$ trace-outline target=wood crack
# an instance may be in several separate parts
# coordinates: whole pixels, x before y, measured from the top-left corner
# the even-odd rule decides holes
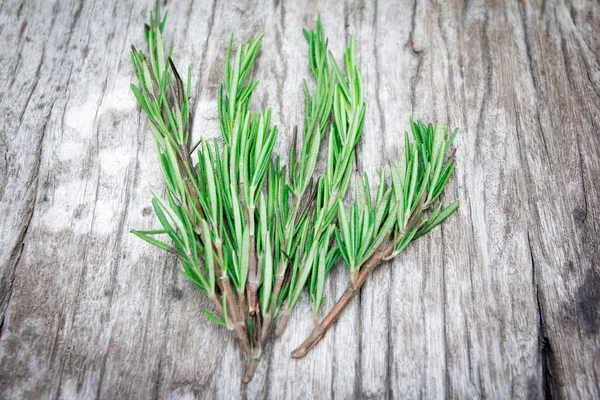
[[[43,126],[37,148],[38,148],[37,157],[34,167],[36,172],[32,179],[33,183],[33,194],[25,212],[28,215],[25,223],[23,224],[21,232],[12,250],[7,263],[3,268],[10,269],[7,265],[11,264],[10,260],[14,260],[12,269],[10,276],[8,287],[5,287],[4,278],[0,285],[0,339],[3,335],[5,314],[10,302],[17,269],[24,247],[25,238],[33,218],[39,186],[39,176],[41,159],[43,148],[43,143],[48,123],[48,118]],[[54,106],[54,100],[48,114],[50,115]]]
[[[33,94],[37,87],[40,78],[41,68],[44,63],[46,46],[44,45],[42,49],[40,61],[36,70],[33,86],[26,100],[25,104],[19,117],[19,122],[17,132],[19,131],[22,125],[23,119],[28,107]]]
[[[579,166],[581,179],[581,183],[583,195],[584,205],[584,212],[582,217],[579,221],[580,223],[584,223],[587,217],[588,213],[588,202],[587,197],[588,199],[585,181],[585,177],[583,167],[583,160],[579,143],[578,140],[576,143],[579,160]]]
[[[24,239],[31,221],[31,216],[17,241],[17,245],[13,250],[9,259],[15,259],[14,266],[9,281],[8,287],[5,288],[5,284],[6,280],[3,280],[2,285],[0,288],[0,337],[1,339],[4,332],[4,324],[6,311],[8,308],[12,295],[12,291],[16,275],[16,268],[21,258],[22,252],[24,248]],[[32,211],[30,215],[34,215]]]
[[[484,85],[482,92],[481,105],[479,109],[479,113],[475,135],[475,147],[480,148],[480,133],[483,129],[485,118],[484,118],[487,107],[488,94],[492,87],[492,66],[491,53],[489,39],[487,30],[489,17],[488,11],[486,7],[485,17],[483,25],[481,45],[482,59],[482,70],[485,74],[484,81]],[[484,190],[484,200],[486,195]]]
[[[541,297],[541,288],[538,280],[536,266],[534,258],[530,234],[528,232],[527,236],[529,253],[530,253],[530,260],[532,267],[532,282],[535,293],[538,318],[538,338],[539,358],[541,365],[542,390],[545,398],[549,399],[558,398],[557,383],[554,378],[555,365],[553,349],[549,338],[547,334],[547,328],[544,317],[543,306],[543,294]]]
[[[547,164],[553,173],[552,164],[550,161],[550,153],[548,148],[539,110],[538,106],[539,96],[538,91],[539,83],[533,69],[533,58],[531,52],[531,47],[527,21],[525,13],[525,7],[521,7],[520,15],[521,17],[523,30],[525,49],[527,56],[527,62],[534,91],[534,98],[537,120],[540,132],[540,137],[544,146]]]
[[[417,0],[414,1],[411,19],[411,26],[408,43],[408,48],[412,51],[413,55],[417,57],[417,66],[415,74],[411,79],[411,114],[414,114],[415,110],[415,95],[416,85],[419,78],[422,61],[422,54],[423,50],[417,50],[414,45],[414,40],[413,36],[415,31],[416,22],[416,18]]]

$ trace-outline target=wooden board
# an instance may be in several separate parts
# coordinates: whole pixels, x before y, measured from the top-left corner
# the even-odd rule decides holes
[[[456,141],[457,168],[445,198],[461,200],[459,211],[440,228],[409,247],[401,257],[380,267],[320,345],[303,360],[290,360],[289,353],[311,330],[312,320],[307,298],[299,303],[284,335],[267,350],[250,385],[242,385],[243,361],[229,333],[209,323],[202,312],[209,303],[178,273],[176,260],[130,235],[128,229],[156,227],[150,204],[150,188],[161,190],[161,180],[152,139],[128,86],[134,80],[128,50],[131,43],[141,46],[151,1],[1,1],[0,6],[0,283],[0,392],[3,398],[419,398],[600,397],[600,6],[593,0],[391,1],[265,2],[183,1],[170,3],[166,37],[176,44],[175,56],[178,67],[193,66],[194,137],[218,135],[216,89],[222,77],[224,49],[232,31],[240,41],[266,33],[256,73],[261,82],[255,97],[255,107],[272,107],[281,133],[275,151],[285,154],[293,125],[303,121],[302,79],[310,77],[302,28],[311,27],[320,12],[334,54],[339,56],[350,34],[356,35],[368,109],[363,137],[359,145],[359,166],[372,176],[399,152],[410,114],[425,121],[445,121],[462,131]],[[341,266],[335,269],[327,287],[326,309],[342,293],[348,276]]]

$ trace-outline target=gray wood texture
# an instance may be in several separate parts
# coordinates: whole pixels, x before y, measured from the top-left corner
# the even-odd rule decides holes
[[[360,167],[372,176],[403,148],[401,138],[410,114],[425,121],[445,121],[462,131],[456,141],[457,168],[445,198],[462,200],[458,212],[439,229],[410,246],[401,257],[380,267],[320,345],[303,360],[292,360],[288,354],[313,328],[307,299],[299,303],[284,335],[267,350],[251,384],[242,385],[243,361],[230,333],[208,322],[202,311],[210,304],[178,273],[176,260],[127,233],[129,229],[157,227],[150,205],[150,188],[162,189],[154,143],[128,85],[134,80],[128,52],[131,42],[140,46],[152,1],[36,1],[0,0],[0,397],[7,398],[443,398],[600,398],[600,4],[591,0],[493,0],[270,2],[181,1],[168,3],[167,40],[176,42],[175,64],[193,69],[194,137],[217,135],[216,88],[222,77],[224,50],[231,31],[242,41],[262,32],[266,33],[256,72],[260,81],[254,105],[272,107],[281,134],[275,151],[285,152],[293,124],[303,121],[302,79],[310,76],[301,28],[311,27],[320,12],[333,52],[339,56],[350,33],[356,35],[368,109],[364,133],[358,149]],[[348,277],[340,265],[329,279],[325,309],[342,293]]]

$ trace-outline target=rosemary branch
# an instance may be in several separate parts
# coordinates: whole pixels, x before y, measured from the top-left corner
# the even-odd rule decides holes
[[[279,236],[280,258],[277,269],[271,302],[266,312],[261,339],[266,340],[274,315],[278,313],[281,302],[279,296],[283,287],[284,280],[289,272],[288,268],[290,259],[295,253],[291,250],[298,234],[307,221],[309,207],[305,207],[312,201],[313,174],[317,165],[319,152],[328,126],[326,122],[330,119],[336,85],[336,79],[328,61],[327,42],[320,18],[317,18],[316,31],[303,31],[309,46],[309,56],[311,68],[315,82],[315,91],[311,93],[305,80],[303,84],[306,100],[306,119],[303,131],[303,143],[299,160],[297,153],[297,144],[298,128],[294,127],[294,134],[289,156],[290,167],[289,172],[290,185],[286,187],[285,182],[281,180],[284,174],[280,174],[280,180],[278,186],[280,218],[285,221]],[[287,199],[291,194],[291,200]]]
[[[348,215],[342,202],[338,202],[339,226],[336,230],[336,239],[341,255],[349,269],[350,281],[346,290],[335,305],[298,348],[292,352],[292,357],[299,358],[305,356],[323,337],[328,329],[337,319],[362,286],[373,269],[385,261],[397,256],[412,241],[426,234],[450,216],[459,207],[457,200],[442,210],[440,203],[426,218],[424,213],[430,208],[442,193],[454,167],[454,154],[449,151],[458,131],[449,136],[447,125],[426,126],[419,121],[415,124],[411,119],[410,121],[414,142],[410,141],[405,131],[405,152],[396,163],[390,165],[392,185],[387,186],[385,170],[381,172],[376,198],[374,204],[371,200],[369,183],[366,174],[363,180],[363,185],[357,185],[356,201],[352,206]]]
[[[350,44],[344,56],[346,71],[345,78],[330,52],[329,58],[336,81],[332,110],[334,118],[330,130],[325,174],[318,182],[315,208],[313,212],[311,228],[305,231],[300,241],[303,250],[295,269],[288,292],[286,308],[276,330],[277,335],[281,334],[293,309],[299,300],[304,288],[308,283],[312,307],[316,316],[323,299],[325,277],[337,257],[337,250],[330,245],[334,230],[335,211],[338,201],[344,199],[349,183],[353,167],[354,151],[362,132],[366,106],[362,99],[362,88],[360,75],[356,62],[354,37],[350,37]]]

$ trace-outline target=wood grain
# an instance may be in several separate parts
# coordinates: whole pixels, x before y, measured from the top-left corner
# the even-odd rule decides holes
[[[462,201],[458,212],[439,229],[409,247],[401,257],[380,267],[320,345],[303,360],[292,360],[288,355],[313,328],[307,298],[300,301],[283,336],[267,349],[251,384],[242,385],[243,361],[230,335],[203,317],[208,301],[177,273],[177,261],[128,234],[128,229],[156,227],[148,189],[162,190],[153,141],[128,86],[133,77],[128,51],[130,43],[141,44],[151,1],[0,1],[0,319],[0,392],[3,398],[505,398],[600,398],[600,6],[593,0],[493,0],[270,2],[179,1],[170,3],[166,38],[176,43],[176,65],[193,70],[194,137],[218,135],[216,89],[222,77],[224,49],[232,31],[240,41],[266,33],[256,72],[260,82],[255,98],[255,108],[270,106],[281,133],[275,151],[285,155],[293,126],[303,120],[302,80],[310,75],[301,27],[311,27],[320,12],[333,53],[339,56],[350,33],[356,35],[368,111],[358,152],[359,168],[373,176],[402,149],[401,137],[411,115],[426,121],[445,121],[462,131],[456,141],[457,169],[445,196]],[[339,265],[329,280],[324,308],[329,308],[346,287],[347,272]]]

